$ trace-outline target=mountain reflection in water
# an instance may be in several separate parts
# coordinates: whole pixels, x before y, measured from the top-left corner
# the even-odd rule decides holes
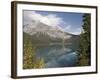
[[[37,58],[43,58],[45,62],[46,66],[46,68],[50,68],[63,67],[72,67],[76,66],[76,64],[78,60],[78,56],[76,52],[75,53],[75,49],[71,48],[73,47],[67,46],[63,47],[59,45],[60,46],[56,45],[51,45],[53,46],[43,46],[39,47],[36,51]]]

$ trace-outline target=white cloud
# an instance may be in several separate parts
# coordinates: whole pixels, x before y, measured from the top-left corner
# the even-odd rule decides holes
[[[36,11],[24,11],[24,22],[25,20],[24,24],[29,23],[33,20],[38,20],[48,25],[53,26],[59,26],[59,25],[64,23],[63,19],[57,16],[58,15],[51,14],[45,15],[45,16],[35,12]]]
[[[71,30],[71,25],[67,25],[69,26],[65,27],[65,30]]]
[[[76,28],[78,27],[73,27],[70,25],[66,26],[64,29],[65,31],[73,34],[78,35],[80,34],[82,30],[81,27]]]
[[[61,24],[63,24],[61,23],[65,21],[62,20],[62,18],[55,16],[57,15],[50,14],[46,16],[42,19],[41,20],[42,22],[52,26],[59,26]]]
[[[80,28],[76,28],[74,32],[73,30],[73,34],[79,35],[81,33],[82,29]]]
[[[25,24],[30,24],[32,22],[32,20],[39,21],[50,26],[55,27],[55,28],[58,27],[60,29],[64,31],[69,32],[69,33],[76,34],[76,35],[81,33],[81,28],[74,28],[71,25],[68,25],[66,22],[64,22],[64,20],[60,17],[55,14],[48,14],[48,15],[44,15],[37,13],[36,11],[24,11],[24,26]],[[62,26],[63,24],[64,26]],[[66,27],[65,26],[66,25]],[[62,28],[62,27],[64,27]],[[61,26],[62,26],[62,27]]]

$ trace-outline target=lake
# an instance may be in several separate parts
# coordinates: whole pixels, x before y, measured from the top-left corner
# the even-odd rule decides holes
[[[73,46],[68,45],[64,46],[60,45],[49,45],[47,46],[42,46],[40,47],[36,50],[36,54],[37,58],[43,58],[45,62],[46,66],[46,68],[50,68],[63,67],[72,67],[76,66],[78,60],[78,56],[76,52],[76,48],[71,47]]]

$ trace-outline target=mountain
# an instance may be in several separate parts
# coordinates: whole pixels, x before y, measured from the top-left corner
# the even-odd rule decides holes
[[[28,34],[29,35],[32,37],[34,43],[52,43],[50,42],[55,43],[53,42],[59,43],[60,42],[61,44],[62,41],[70,43],[74,40],[74,41],[78,39],[79,38],[75,38],[78,37],[78,36],[68,33],[64,31],[62,31],[64,30],[60,28],[62,27],[56,26],[50,26],[43,23],[42,22],[33,20],[31,24],[28,24],[24,25],[24,30],[23,28],[24,34],[24,35]]]

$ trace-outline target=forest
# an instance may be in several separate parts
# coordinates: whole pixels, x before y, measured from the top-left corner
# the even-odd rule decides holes
[[[91,65],[91,48],[90,50],[91,44],[90,35],[91,35],[90,31],[91,27],[90,29],[91,25],[91,19],[90,14],[84,14],[83,17],[83,22],[82,29],[83,29],[80,35],[79,47],[77,51],[79,58],[78,65],[81,66],[87,66]]]
[[[28,69],[37,68],[41,68],[45,67],[44,61],[41,57],[39,60],[36,56],[36,55],[35,51],[37,47],[34,47],[33,43],[32,42],[32,37],[29,35],[25,33],[24,32],[23,38],[24,36],[24,42],[23,49],[24,47],[23,57],[24,55],[23,60],[23,69]]]

